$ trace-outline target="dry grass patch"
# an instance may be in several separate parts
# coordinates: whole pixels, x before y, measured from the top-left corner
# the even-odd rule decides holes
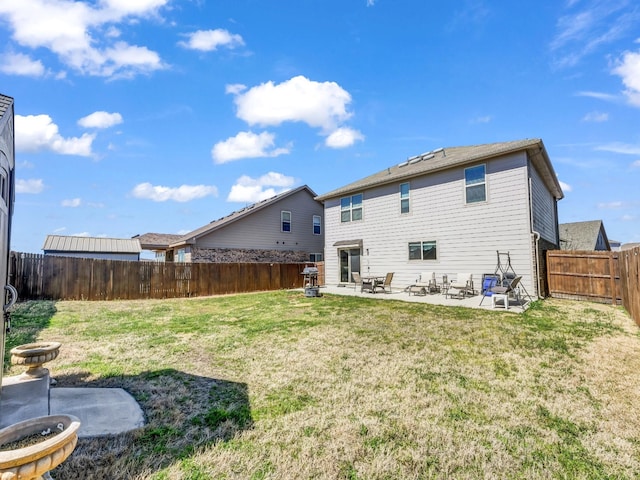
[[[634,478],[640,475],[640,427],[632,405],[637,404],[640,369],[638,329],[623,311],[613,307],[565,301],[545,301],[522,315],[339,296],[306,298],[299,292],[278,292],[228,297],[158,301],[102,302],[59,302],[38,333],[39,339],[62,341],[61,355],[50,366],[59,386],[116,386],[125,388],[139,400],[149,423],[138,431],[104,440],[81,440],[73,455],[57,469],[58,478],[186,479],[231,478],[245,479],[580,478]]]

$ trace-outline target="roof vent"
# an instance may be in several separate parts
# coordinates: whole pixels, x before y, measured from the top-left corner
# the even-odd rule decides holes
[[[422,157],[423,160],[427,160],[433,158],[434,158],[435,155],[433,153],[429,153],[431,154],[428,154]]]
[[[408,161],[404,161],[406,162],[403,162],[399,164],[398,163],[398,167],[403,167],[407,166],[409,162]]]

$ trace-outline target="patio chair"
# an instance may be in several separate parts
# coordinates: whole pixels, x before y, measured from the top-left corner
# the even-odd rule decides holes
[[[435,272],[422,272],[419,277],[414,284],[408,286],[406,289],[409,293],[409,296],[412,292],[415,295],[425,295],[428,293],[433,293],[439,289],[436,283],[435,276]]]
[[[463,298],[468,295],[474,295],[473,281],[473,277],[471,273],[458,273],[455,281],[451,282],[448,287],[446,295],[450,298],[454,296],[458,298]]]
[[[393,278],[394,272],[390,272],[392,273],[387,273],[383,282],[375,281],[373,287],[373,292],[374,294],[376,289],[380,288],[386,293],[391,293],[391,283]]]
[[[363,280],[360,274],[356,272],[352,272],[352,276],[354,280],[355,284],[354,286],[354,290],[357,290],[359,284],[362,293],[364,290],[368,290],[372,292],[373,292],[373,284],[371,281],[367,280],[368,281]]]
[[[513,296],[517,302],[519,306],[524,307],[520,298],[518,286],[523,276],[516,276],[511,280],[507,286],[496,286],[491,289],[492,295],[492,304],[495,308],[497,300],[502,300],[506,309],[510,308],[509,307],[509,297]]]
[[[479,305],[482,305],[483,301],[486,297],[492,297],[493,293],[492,289],[497,286],[501,283],[499,275],[495,274],[483,274],[483,277],[481,287],[481,291],[482,297],[481,301]]]

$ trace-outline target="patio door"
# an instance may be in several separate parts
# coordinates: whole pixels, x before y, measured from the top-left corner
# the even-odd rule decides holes
[[[361,251],[358,247],[357,249],[352,248],[350,249],[338,249],[339,257],[340,279],[340,283],[353,283],[352,273],[360,273],[360,257]]]

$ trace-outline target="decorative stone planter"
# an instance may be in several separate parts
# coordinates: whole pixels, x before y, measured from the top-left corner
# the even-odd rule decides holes
[[[22,345],[15,347],[10,351],[12,364],[17,365],[24,365],[29,368],[23,375],[33,378],[40,378],[44,376],[48,373],[48,369],[41,367],[45,363],[53,360],[58,356],[61,343],[57,342],[40,342]]]
[[[77,432],[81,424],[77,417],[70,415],[53,415],[30,419],[17,423],[0,430],[0,450],[5,445],[36,435],[49,430],[57,434],[46,438],[41,441],[32,445],[12,450],[0,451],[0,480],[27,480],[49,478],[47,472],[62,463],[73,451],[77,442]]]

